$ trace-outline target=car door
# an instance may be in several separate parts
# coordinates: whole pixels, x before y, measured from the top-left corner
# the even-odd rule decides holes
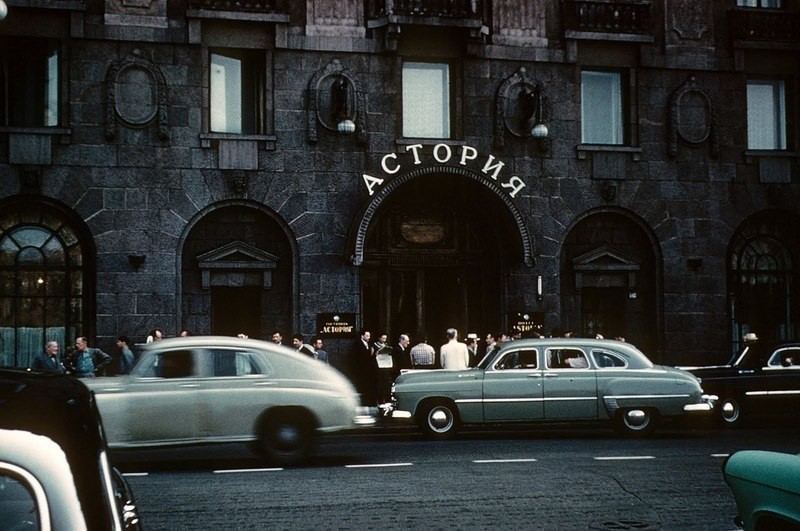
[[[198,414],[198,391],[203,381],[198,377],[194,350],[184,348],[153,352],[141,361],[147,364],[131,381],[123,398],[128,401],[129,421],[126,425],[125,442],[133,444],[165,444],[195,440],[198,434],[197,424]]]
[[[543,396],[542,375],[538,349],[531,348],[506,351],[494,364],[485,371],[483,382],[483,400],[484,418],[486,422],[505,421],[534,421],[543,419]]]
[[[748,398],[759,406],[775,412],[785,408],[797,409],[800,404],[800,347],[794,346],[777,347],[764,367],[755,370],[752,376],[753,383],[747,389]]]
[[[589,362],[586,353],[578,347],[558,347],[556,348],[547,348],[544,355],[546,367],[543,374],[544,418],[549,420],[572,419],[592,419],[597,418],[597,391],[596,372]]]
[[[238,347],[214,347],[205,349],[202,353],[204,373],[206,377],[199,399],[199,425],[201,436],[206,439],[225,440],[240,440],[254,438],[256,420],[271,404],[275,404],[274,394],[280,392],[273,377],[274,370],[264,357],[254,350]]]

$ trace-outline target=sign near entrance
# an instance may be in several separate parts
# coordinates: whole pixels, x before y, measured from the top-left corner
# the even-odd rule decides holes
[[[511,328],[515,328],[522,332],[523,337],[529,336],[532,331],[541,334],[543,330],[543,326],[544,316],[543,312],[522,312],[512,312],[510,316],[511,318]]]
[[[324,338],[348,338],[357,336],[356,321],[356,313],[321,313],[317,315],[317,336]]]
[[[425,146],[421,144],[405,145],[405,153],[412,156],[401,159],[398,153],[389,153],[381,158],[381,168],[388,175],[392,176],[401,171],[407,162],[410,166],[418,166],[422,164],[424,155],[431,156],[436,163],[444,165],[457,165],[465,167],[474,166],[475,171],[498,183],[504,189],[508,190],[508,195],[513,199],[527,184],[519,177],[515,175],[508,175],[509,171],[504,171],[505,163],[496,159],[492,154],[481,158],[477,149],[468,145],[454,146],[442,142],[432,146]],[[375,193],[375,188],[381,186],[386,179],[363,174],[363,179],[370,197]]]

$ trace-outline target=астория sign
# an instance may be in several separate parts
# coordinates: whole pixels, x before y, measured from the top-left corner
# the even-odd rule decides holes
[[[440,143],[432,146],[431,155],[438,164],[457,164],[465,167],[478,159],[478,150],[468,145],[452,147],[448,144]],[[498,182],[501,187],[510,190],[509,195],[513,199],[526,185],[518,176],[504,176],[500,174],[506,163],[495,159],[494,155],[488,155],[484,160],[480,173],[486,175],[493,180]],[[381,160],[381,167],[386,174],[393,175],[401,171],[403,165],[397,153],[388,153]],[[425,147],[421,143],[405,146],[406,153],[411,152],[413,157],[413,166],[422,165],[421,152]],[[363,174],[363,179],[370,196],[374,195],[376,186],[382,185],[386,179]]]

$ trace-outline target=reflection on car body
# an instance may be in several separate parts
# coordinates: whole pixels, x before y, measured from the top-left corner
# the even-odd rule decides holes
[[[754,530],[775,531],[800,530],[800,456],[796,455],[769,451],[753,450],[738,451],[728,457],[723,466],[723,475],[733,494],[737,505],[738,513],[734,522],[748,531]]]
[[[767,342],[749,343],[733,356],[726,365],[698,367],[685,367],[686,370],[699,377],[705,390],[719,396],[718,410],[720,419],[724,425],[732,426],[738,424],[747,413],[753,413],[775,415],[796,415],[800,407],[800,343],[771,344]]]
[[[696,377],[677,369],[653,364],[636,347],[622,342],[605,340],[556,338],[512,341],[483,359],[476,368],[462,371],[411,371],[398,377],[393,388],[393,402],[386,415],[401,417],[414,416],[423,432],[435,438],[451,437],[461,423],[478,424],[487,423],[609,419],[622,432],[630,434],[650,433],[660,418],[680,416],[692,412],[710,412],[714,397],[704,395]]]
[[[307,456],[316,435],[374,423],[374,419],[362,411],[358,394],[350,382],[339,372],[325,364],[287,348],[257,340],[227,337],[196,336],[163,340],[147,344],[129,375],[91,380],[86,383],[95,390],[111,448],[126,448],[191,444],[253,441],[273,463],[282,465],[295,464]]]
[[[80,380],[68,376],[5,369],[0,371],[0,495],[0,526],[4,529],[48,529],[139,530],[140,522],[133,494],[124,478],[109,463],[103,430],[93,396]]]

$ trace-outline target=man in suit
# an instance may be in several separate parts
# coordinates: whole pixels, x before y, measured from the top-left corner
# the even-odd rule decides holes
[[[377,384],[377,367],[374,352],[370,343],[371,333],[365,329],[361,329],[359,334],[359,338],[354,343],[351,349],[349,362],[350,368],[350,374],[354,385],[361,395],[363,405],[372,406],[377,404],[376,398]]]
[[[399,376],[402,369],[411,369],[411,362],[409,346],[410,342],[410,337],[406,334],[400,334],[397,344],[393,348],[392,354],[393,360],[393,371],[392,380]]]
[[[63,374],[64,370],[58,350],[59,344],[55,341],[49,341],[46,345],[44,352],[37,354],[33,360],[32,369],[48,372]]]

